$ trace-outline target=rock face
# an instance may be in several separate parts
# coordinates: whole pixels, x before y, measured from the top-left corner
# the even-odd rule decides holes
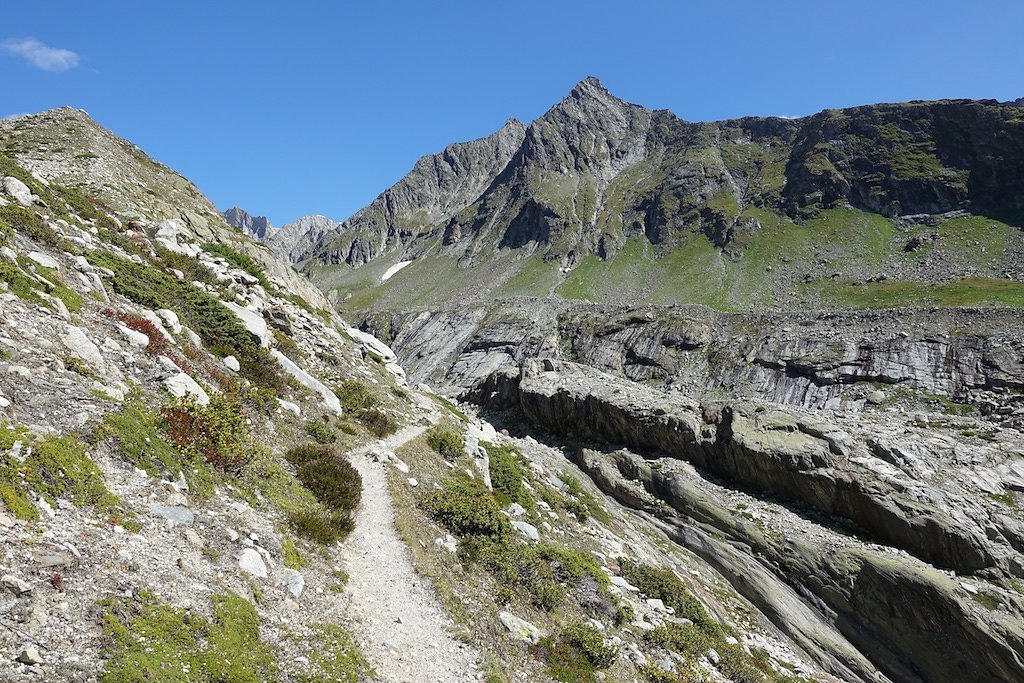
[[[326,235],[331,233],[339,228],[341,224],[321,215],[313,215],[304,217],[283,226],[265,240],[267,244],[285,256],[294,261],[300,259],[309,249]]]
[[[311,248],[298,257],[303,260],[311,256],[324,263],[359,265],[403,244],[429,226],[445,221],[475,200],[505,167],[523,141],[525,126],[512,118],[497,132],[486,138],[466,143],[453,144],[440,153],[420,159],[409,174],[368,206],[320,237]]]
[[[242,209],[236,206],[229,209],[223,212],[224,219],[231,225],[242,230],[260,240],[265,241],[277,233],[278,229],[270,223],[268,218],[264,216],[254,216]]]
[[[463,391],[500,368],[515,369],[525,359],[547,356],[573,360],[634,381],[660,383],[693,397],[745,397],[810,408],[861,408],[898,400],[936,400],[944,395],[964,404],[984,404],[992,416],[1016,425],[1017,396],[1024,385],[1024,336],[1017,311],[936,309],[816,314],[793,313],[728,314],[695,307],[602,307],[535,301],[507,301],[487,307],[372,315],[364,322],[367,328],[390,342],[412,381]]]
[[[1024,643],[1021,600],[1006,592],[1006,603],[1012,617],[982,609],[940,569],[1009,585],[1024,573],[1020,541],[1009,527],[997,532],[1002,512],[984,499],[985,482],[998,482],[999,489],[1018,485],[1003,474],[1024,456],[1018,431],[993,443],[971,442],[968,453],[955,440],[920,429],[908,434],[906,417],[893,416],[822,419],[809,413],[734,402],[701,404],[608,376],[578,365],[549,360],[526,362],[520,371],[497,372],[467,395],[492,409],[511,409],[527,424],[599,449],[577,449],[575,459],[605,491],[625,504],[659,516],[671,526],[674,538],[717,568],[784,631],[832,666],[836,675],[872,680],[874,666],[896,681],[954,681],[965,675],[978,680],[1013,680],[1024,674],[1018,651]],[[729,502],[736,497],[730,490],[753,496],[761,522],[753,524]],[[813,636],[822,617],[842,636],[839,640]],[[760,504],[767,498],[798,512],[795,516]],[[748,555],[736,555],[735,544],[751,548]],[[807,606],[819,615],[808,622]]]

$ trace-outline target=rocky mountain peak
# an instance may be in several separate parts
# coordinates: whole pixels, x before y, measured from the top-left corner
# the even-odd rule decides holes
[[[267,217],[263,216],[254,216],[243,209],[239,207],[235,206],[223,212],[224,219],[231,225],[242,230],[255,237],[261,240],[265,240],[275,233],[279,229],[272,225]]]

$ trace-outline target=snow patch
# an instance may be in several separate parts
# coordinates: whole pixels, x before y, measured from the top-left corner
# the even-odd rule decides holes
[[[382,282],[386,281],[392,277],[401,270],[412,263],[414,261],[401,261],[389,267],[381,277]]]

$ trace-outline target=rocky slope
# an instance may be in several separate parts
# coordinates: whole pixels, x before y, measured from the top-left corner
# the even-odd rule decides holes
[[[1018,513],[1000,498],[1021,488],[1022,443],[1017,431],[1004,431],[990,442],[962,438],[971,421],[932,423],[895,414],[822,416],[760,403],[736,402],[704,403],[649,389],[572,364],[547,360],[526,362],[520,371],[495,373],[471,392],[470,397],[493,409],[512,410],[515,420],[575,444],[575,459],[609,496],[666,522],[675,540],[710,563],[779,627],[834,674],[846,680],[878,680],[879,673],[899,681],[1017,680],[1024,671],[1020,653],[1024,638],[1019,581],[1024,570]]]
[[[285,455],[296,445],[332,441],[369,475],[381,477],[379,459],[367,446],[404,423],[437,418],[432,403],[407,391],[389,348],[343,323],[317,292],[281,260],[224,223],[192,185],[72,109],[4,121],[0,134],[0,602],[0,681],[115,681],[188,676],[190,680],[367,681],[377,660],[368,662],[360,650],[395,628],[376,616],[356,622],[352,598],[340,595],[353,547],[337,543],[353,525],[352,513]],[[476,652],[448,636],[434,595],[421,587],[406,617],[431,621],[417,636],[472,661]],[[386,494],[375,490],[358,510],[356,521],[388,513]],[[391,551],[377,557],[398,572],[412,572],[408,559]],[[356,565],[352,578],[373,584]]]

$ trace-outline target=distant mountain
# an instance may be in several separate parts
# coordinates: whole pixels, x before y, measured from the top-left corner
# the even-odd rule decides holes
[[[418,161],[411,172],[362,210],[290,256],[325,289],[347,299],[350,307],[432,305],[487,298],[490,293],[630,302],[642,298],[661,303],[704,303],[725,309],[788,305],[819,306],[822,291],[839,306],[829,278],[851,286],[876,276],[934,282],[954,277],[1018,277],[1024,244],[1013,226],[1024,209],[1024,111],[993,100],[952,100],[873,105],[826,111],[801,119],[750,117],[711,123],[686,122],[667,110],[655,111],[616,98],[596,78],[588,78],[528,127],[513,119],[490,137],[455,145]],[[934,216],[932,228],[957,212],[1002,220],[1000,228],[970,222],[965,238],[934,240],[938,232],[905,216]],[[393,279],[381,278],[387,266],[428,257],[438,260],[411,265]]]
[[[1024,97],[1013,100],[1006,103],[1010,106],[1019,107],[1024,107]]]
[[[224,219],[231,225],[244,231],[262,241],[267,239],[271,236],[276,233],[278,229],[270,223],[268,218],[264,216],[254,216],[242,209],[236,206],[223,212]]]
[[[264,240],[267,244],[283,255],[293,259],[310,249],[313,245],[325,235],[339,229],[341,224],[321,215],[309,215],[287,224],[276,230]]]

